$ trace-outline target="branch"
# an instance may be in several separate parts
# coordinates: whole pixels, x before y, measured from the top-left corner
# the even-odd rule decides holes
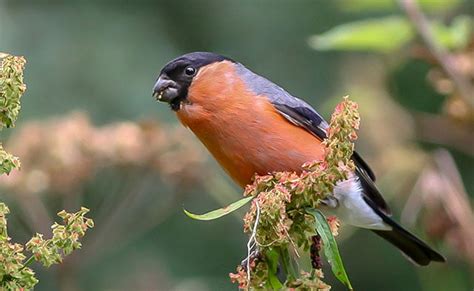
[[[447,51],[435,39],[433,32],[427,19],[420,9],[416,1],[417,0],[398,0],[400,6],[405,12],[412,23],[416,31],[440,65],[451,79],[457,88],[461,97],[472,107],[474,107],[474,89],[466,78],[457,71]]]

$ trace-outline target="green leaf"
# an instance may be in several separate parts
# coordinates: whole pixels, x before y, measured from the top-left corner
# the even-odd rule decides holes
[[[266,259],[268,266],[268,276],[267,287],[272,290],[279,290],[283,288],[282,284],[279,280],[277,276],[278,265],[279,259],[279,251],[273,248],[270,248],[265,254]]]
[[[351,284],[344,268],[342,260],[340,256],[336,241],[332,233],[325,217],[320,211],[313,209],[306,209],[306,212],[314,216],[315,220],[315,226],[318,233],[321,237],[323,244],[323,250],[326,258],[331,266],[332,271],[337,278],[350,290],[353,290]]]
[[[194,214],[184,209],[185,214],[191,218],[198,220],[213,220],[219,218],[232,212],[238,209],[246,204],[254,198],[253,196],[250,196],[237,201],[223,208],[217,209],[204,214]]]
[[[18,158],[5,151],[0,142],[0,174],[9,174],[13,169],[21,167],[20,166],[20,162]]]
[[[435,38],[442,45],[447,48],[452,49],[461,49],[467,46],[469,42],[473,30],[474,20],[468,16],[464,15],[460,15],[455,18],[450,26],[447,26],[439,22],[434,22],[431,24]]]
[[[338,8],[345,12],[356,12],[373,11],[377,11],[394,10],[397,6],[394,0],[340,0],[336,1]]]
[[[345,50],[374,51],[386,53],[396,50],[400,48],[413,38],[414,33],[408,21],[404,17],[398,16],[387,16],[387,17],[357,21],[336,26],[328,31],[319,35],[311,36],[308,41],[310,46],[317,50]]]
[[[287,281],[291,282],[291,281],[295,280],[298,276],[298,275],[295,269],[292,258],[291,258],[287,247],[280,249],[280,254],[283,267],[287,275]]]
[[[358,51],[369,51],[385,53],[389,53],[401,48],[414,38],[415,34],[411,24],[405,17],[399,16],[385,16],[387,17],[369,19],[351,22],[339,25],[319,35],[311,36],[308,41],[311,48],[318,50],[335,50]],[[468,43],[473,30],[473,19],[467,15],[462,15],[455,18],[450,27],[440,22],[434,21],[430,24],[434,34],[435,39],[443,46],[450,49],[457,49],[464,48]]]
[[[337,3],[340,9],[346,12],[352,12],[383,11],[398,11],[399,7],[396,0],[339,0],[335,3]],[[422,9],[429,12],[445,12],[448,10],[456,8],[462,1],[460,0],[416,0]]]

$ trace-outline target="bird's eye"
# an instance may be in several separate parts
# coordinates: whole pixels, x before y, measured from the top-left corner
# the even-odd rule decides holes
[[[185,74],[189,76],[194,76],[196,72],[196,69],[190,66],[189,66],[185,68]]]

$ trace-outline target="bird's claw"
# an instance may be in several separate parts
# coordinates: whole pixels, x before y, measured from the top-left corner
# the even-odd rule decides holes
[[[337,199],[331,196],[327,196],[327,197],[321,200],[321,203],[331,208],[337,208],[339,203]]]

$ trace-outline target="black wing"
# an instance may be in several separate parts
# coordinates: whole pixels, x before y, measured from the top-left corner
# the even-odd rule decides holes
[[[272,103],[278,111],[282,115],[291,122],[296,125],[304,128],[321,140],[323,140],[327,137],[326,132],[328,125],[326,121],[312,108],[305,102],[294,97],[293,98],[297,99],[292,102],[301,101],[298,105],[294,107],[286,104],[276,103],[272,102]],[[376,178],[372,170],[357,152],[354,152],[352,158],[356,166],[356,173],[358,176],[364,190],[365,195],[382,211],[389,216],[391,212],[386,202],[374,183]]]

